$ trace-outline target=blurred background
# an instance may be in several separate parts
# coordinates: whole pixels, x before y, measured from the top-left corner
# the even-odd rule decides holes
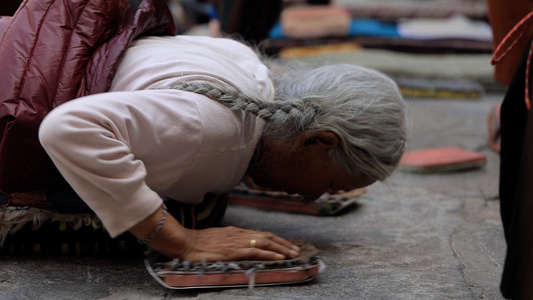
[[[478,99],[486,92],[503,93],[512,76],[520,55],[511,55],[495,68],[490,63],[493,47],[528,10],[530,3],[515,5],[507,2],[504,11],[499,8],[501,1],[483,0],[269,0],[262,1],[230,0],[169,0],[180,34],[186,34],[236,37],[259,47],[267,54],[287,60],[297,59],[316,64],[347,62],[377,69],[394,78],[407,98],[431,97],[443,98]]]
[[[264,53],[284,59],[300,59],[310,62],[323,63],[348,62],[378,69],[393,77],[407,97],[452,97],[476,99],[486,92],[503,92],[510,82],[518,61],[525,39],[496,68],[490,65],[491,53],[495,46],[519,19],[533,8],[531,1],[517,0],[504,1],[496,0],[177,0],[168,0],[179,34],[186,34],[234,37],[260,47]],[[12,15],[22,0],[3,1],[0,7],[0,15]],[[129,0],[135,8],[142,0]]]

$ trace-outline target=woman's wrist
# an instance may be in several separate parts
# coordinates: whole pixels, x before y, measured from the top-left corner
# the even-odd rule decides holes
[[[173,216],[169,214],[166,221],[158,234],[149,244],[149,246],[160,252],[170,258],[177,258],[182,260],[186,259],[191,247],[194,242],[196,234],[196,230],[187,229],[182,226]]]
[[[194,241],[195,234],[196,230],[190,230],[185,228],[169,213],[165,212],[165,208],[163,205],[144,220],[140,222],[131,228],[130,232],[138,239],[145,242],[152,248],[171,258],[175,258],[184,259]]]
[[[162,228],[166,220],[167,216],[167,208],[165,204],[163,202],[161,206],[162,210],[162,213],[159,222],[152,232],[147,238],[142,240],[137,240],[142,244],[147,244],[151,242],[157,235]]]

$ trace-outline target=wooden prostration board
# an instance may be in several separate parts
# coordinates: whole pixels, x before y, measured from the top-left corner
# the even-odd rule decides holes
[[[400,170],[411,172],[425,173],[455,171],[483,167],[486,163],[486,156],[482,153],[472,152],[456,147],[443,147],[439,148],[433,148],[421,150],[409,151],[405,153],[400,163]]]

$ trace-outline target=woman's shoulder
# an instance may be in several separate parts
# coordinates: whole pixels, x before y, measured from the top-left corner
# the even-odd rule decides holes
[[[230,38],[190,35],[177,35],[173,36],[151,36],[141,37],[132,43],[132,47],[141,46],[150,46],[173,45],[177,46],[198,47],[210,49],[224,49],[232,52],[236,50],[249,51],[255,55],[255,53],[251,47],[242,42],[235,39]]]
[[[123,59],[114,79],[112,90],[126,90],[152,88],[183,80],[187,78],[196,78],[200,77],[207,81],[211,78],[225,82],[251,96],[271,99],[274,93],[269,70],[262,62],[253,49],[235,40],[224,38],[215,38],[204,36],[195,36],[179,35],[177,36],[152,36],[142,38],[133,43]]]

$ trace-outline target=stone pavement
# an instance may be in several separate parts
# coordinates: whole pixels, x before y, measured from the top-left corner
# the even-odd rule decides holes
[[[502,227],[499,215],[498,188],[499,156],[487,146],[486,117],[489,109],[504,98],[501,93],[485,95],[479,100],[441,99],[407,99],[409,131],[409,150],[443,146],[456,146],[485,153],[488,159],[487,165],[481,169],[461,172],[422,175],[398,172],[386,181],[372,185],[354,208],[335,217],[318,217],[267,211],[236,206],[230,207],[225,218],[225,224],[273,232],[290,239],[303,239],[317,246],[327,267],[314,281],[297,285],[232,289],[178,291],[164,289],[151,278],[140,259],[45,256],[0,256],[0,299],[184,299],[435,299],[502,299],[498,290],[505,250]],[[489,77],[491,70],[481,58],[477,66],[464,66],[470,72],[481,72],[485,79]],[[410,72],[424,74],[427,66],[412,59],[407,66]],[[458,64],[440,64],[443,73],[454,73],[446,67],[463,65]],[[431,57],[419,61],[435,61]]]

